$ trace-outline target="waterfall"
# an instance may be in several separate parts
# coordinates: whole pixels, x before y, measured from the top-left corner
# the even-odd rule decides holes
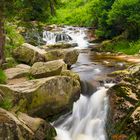
[[[112,86],[111,84],[107,84],[105,87],[101,87],[94,93],[89,97],[88,97],[81,95],[80,99],[76,102],[75,102],[73,107],[72,114],[68,116],[62,121],[62,118],[59,119],[53,124],[56,125],[57,135],[56,140],[106,140],[105,125],[107,115],[108,105],[108,96],[106,95],[107,89],[108,87]]]
[[[86,39],[86,35],[85,31],[87,30],[86,28],[72,27],[67,26],[61,29],[63,30],[58,32],[59,31],[54,32],[56,31],[44,31],[43,34],[43,41],[45,41],[47,45],[48,44],[54,44],[58,42],[69,43],[74,43],[78,44],[79,49],[80,48],[84,48],[88,46],[89,44]]]

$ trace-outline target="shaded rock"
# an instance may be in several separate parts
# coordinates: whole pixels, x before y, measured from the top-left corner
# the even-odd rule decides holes
[[[32,76],[36,78],[41,78],[53,76],[57,75],[61,75],[60,74],[63,69],[67,69],[67,65],[65,64],[63,60],[53,60],[55,61],[43,62],[38,62],[34,63],[30,70],[31,77]]]
[[[24,43],[22,46],[18,47],[13,51],[13,55],[16,60],[27,64],[31,64],[30,65],[36,62],[45,61],[44,54],[47,53],[43,50],[33,46],[27,43]]]
[[[53,140],[53,139],[56,135],[55,129],[50,125],[43,120],[44,119],[37,118],[33,118],[25,114],[21,113],[19,113],[18,118],[16,115],[9,112],[1,108],[0,109],[0,139],[7,140],[5,139],[16,140],[36,140],[45,140],[43,139]]]
[[[76,49],[72,50],[68,50],[65,54],[64,61],[68,66],[70,66],[76,63],[78,58],[79,54],[78,50],[74,50]]]
[[[30,66],[24,64],[20,64],[16,66],[17,67],[7,69],[4,71],[8,79],[11,79],[23,77],[28,75],[29,74]]]
[[[15,111],[27,112],[31,115],[40,117],[44,118],[53,116],[58,115],[63,112],[70,110],[72,106],[74,101],[75,101],[79,98],[81,90],[79,81],[73,79],[69,77],[63,76],[55,76],[57,77],[52,77],[34,80],[32,80],[18,84],[14,85],[0,85],[0,89],[4,92],[4,100],[6,100],[9,96],[10,98],[9,103],[12,104],[12,110]]]

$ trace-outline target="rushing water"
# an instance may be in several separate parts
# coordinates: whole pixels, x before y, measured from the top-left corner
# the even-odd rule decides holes
[[[107,117],[108,105],[108,97],[106,93],[108,89],[113,84],[105,84],[105,83],[101,85],[97,82],[96,81],[98,78],[103,77],[108,73],[114,70],[111,69],[113,68],[107,68],[102,65],[95,63],[95,60],[91,60],[89,52],[84,52],[86,53],[80,53],[78,60],[76,64],[72,66],[72,70],[76,72],[80,75],[80,77],[84,84],[83,83],[82,90],[83,88],[82,93],[78,101],[74,103],[72,113],[61,116],[58,120],[54,122],[54,126],[55,126],[57,131],[57,135],[56,140],[106,140],[107,138],[105,130],[106,121]],[[68,35],[73,39],[68,41],[70,42],[74,42],[78,44],[78,48],[87,48],[89,44],[86,39],[85,28],[69,27],[65,27],[64,29],[63,27],[61,33],[67,34]],[[45,31],[43,34],[44,36],[44,40],[46,40],[46,43],[51,44],[56,43],[55,37],[56,38],[57,33]]]
[[[62,41],[68,42],[71,43],[77,43],[78,45],[78,47],[83,48],[87,47],[89,44],[85,38],[86,38],[85,30],[86,31],[87,29],[86,28],[72,27],[68,26],[68,27],[61,28],[61,30],[56,32],[46,31],[43,32],[43,39],[46,43],[47,44],[55,44],[57,42]],[[57,38],[59,38],[58,41],[57,40]]]
[[[66,118],[65,119],[60,125],[58,125],[56,129],[57,131],[58,137],[57,135],[56,140],[106,140],[105,126],[107,113],[108,107],[108,97],[106,94],[107,89],[104,87],[100,87],[92,96],[88,97],[81,95],[80,99],[75,103],[74,104],[72,114]]]

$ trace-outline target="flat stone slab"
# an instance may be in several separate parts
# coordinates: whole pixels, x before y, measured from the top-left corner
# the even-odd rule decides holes
[[[8,79],[20,78],[28,75],[29,74],[30,66],[24,64],[20,64],[16,66],[17,67],[7,69],[6,68],[5,73]]]

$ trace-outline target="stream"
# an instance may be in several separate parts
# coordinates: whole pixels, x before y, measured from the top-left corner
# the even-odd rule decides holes
[[[106,75],[111,72],[118,69],[123,69],[124,63],[120,61],[113,59],[98,59],[91,50],[87,47],[95,44],[92,44],[88,43],[86,36],[86,28],[70,27],[64,27],[66,28],[62,28],[62,32],[70,36],[70,38],[66,37],[65,37],[61,34],[58,38],[62,41],[68,40],[72,43],[77,43],[77,47],[75,47],[75,49],[79,49],[80,53],[79,57],[76,64],[74,64],[71,68],[71,70],[79,74],[81,81],[82,89],[82,93],[78,101],[75,102],[73,106],[72,112],[69,113],[62,116],[56,120],[53,124],[55,127],[57,131],[57,135],[56,140],[107,140],[106,130],[105,129],[109,104],[107,93],[108,88],[114,85],[113,80],[109,79],[108,81]],[[51,33],[46,31],[43,33],[44,39],[44,41],[51,44],[56,43],[56,39],[57,33]],[[110,62],[118,65],[118,67],[108,67],[106,64]]]

